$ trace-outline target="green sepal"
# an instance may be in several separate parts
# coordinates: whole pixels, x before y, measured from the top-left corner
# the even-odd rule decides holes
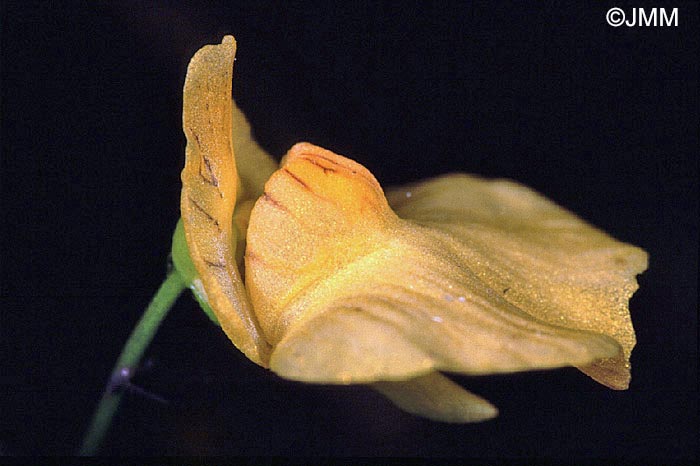
[[[220,326],[218,319],[209,305],[205,293],[201,287],[201,283],[195,267],[191,259],[185,236],[182,219],[180,218],[176,226],[173,236],[171,257],[175,269],[181,276],[187,287],[191,289],[195,298],[203,310],[215,325]]]

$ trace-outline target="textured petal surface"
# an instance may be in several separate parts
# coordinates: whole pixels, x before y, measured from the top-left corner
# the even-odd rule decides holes
[[[267,358],[268,346],[262,338],[235,261],[236,231],[233,227],[233,215],[237,192],[238,179],[232,144],[232,110],[231,89],[235,42],[233,37],[227,36],[220,45],[205,46],[196,53],[189,65],[183,93],[183,128],[187,139],[186,160],[182,175],[181,213],[189,252],[202,282],[202,291],[224,330],[234,344],[254,362],[264,364]]]
[[[400,216],[449,234],[459,242],[459,260],[468,265],[480,280],[510,303],[539,320],[567,328],[589,330],[610,336],[622,346],[623,354],[616,358],[602,360],[579,368],[601,383],[616,389],[627,388],[630,378],[629,356],[636,341],[628,307],[629,298],[638,287],[635,277],[647,268],[647,254],[639,248],[618,241],[528,188],[508,180],[487,180],[462,174],[455,174],[389,191],[388,201]]]
[[[544,323],[506,300],[500,289],[494,289],[481,279],[478,264],[471,264],[471,256],[463,252],[464,244],[450,233],[402,220],[391,211],[377,182],[363,166],[311,144],[298,144],[286,155],[281,169],[272,176],[251,214],[246,255],[246,283],[265,334],[274,347],[270,362],[271,369],[286,378],[312,382],[339,383],[363,383],[414,378],[436,369],[472,374],[515,371],[571,365],[587,365],[603,358],[616,358],[622,353],[619,344],[607,335]]]
[[[299,296],[305,296],[318,285],[327,282],[330,275],[356,260],[357,257],[382,245],[372,237],[384,233],[384,226],[397,219],[391,211],[381,189],[372,175],[361,165],[310,144],[301,143],[294,146],[284,158],[281,169],[275,172],[265,186],[265,192],[256,203],[250,217],[245,258],[246,282],[255,310],[268,341],[274,345],[280,340],[290,323],[300,317],[296,312],[287,310],[287,303]],[[310,314],[303,310],[304,317]]]

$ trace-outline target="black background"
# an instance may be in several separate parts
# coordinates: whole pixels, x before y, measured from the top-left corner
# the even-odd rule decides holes
[[[452,171],[511,178],[527,184],[620,239],[650,251],[650,266],[630,304],[639,342],[633,354],[633,378],[629,392],[610,391],[573,369],[456,380],[501,408],[497,420],[478,425],[447,425],[410,417],[367,388],[300,385],[282,380],[246,360],[207,319],[190,296],[179,299],[147,354],[153,364],[134,381],[171,401],[167,406],[136,395],[126,398],[103,447],[106,454],[166,454],[594,457],[690,459],[697,449],[698,91],[698,4],[679,1],[666,6],[679,8],[679,27],[610,27],[604,17],[610,7],[658,6],[641,2],[432,4],[411,1],[389,6],[373,2],[344,3],[220,2],[214,4],[121,1],[57,7],[51,2],[2,7],[2,218],[0,451],[5,454],[71,454],[77,447],[107,376],[126,337],[165,274],[172,230],[177,220],[184,139],[181,129],[181,91],[189,58],[201,45],[219,42],[224,34],[235,34],[239,47],[234,73],[234,95],[249,117],[261,143],[278,157],[295,142],[305,139],[365,163],[384,186],[412,181]]]

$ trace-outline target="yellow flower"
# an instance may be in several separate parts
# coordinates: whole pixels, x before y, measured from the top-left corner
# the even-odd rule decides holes
[[[445,422],[474,422],[496,416],[495,407],[449,380],[441,371],[465,374],[494,374],[574,365],[597,381],[614,389],[627,389],[630,378],[629,356],[636,341],[627,304],[637,287],[635,276],[647,268],[647,255],[642,249],[617,241],[528,188],[508,180],[487,180],[464,174],[453,174],[385,192],[371,173],[360,164],[312,144],[300,143],[292,147],[279,165],[252,140],[248,123],[230,98],[235,41],[228,35],[220,45],[206,46],[196,53],[189,66],[184,91],[183,127],[187,138],[186,164],[182,174],[182,226],[175,235],[185,253],[174,252],[176,267],[186,275],[201,304],[211,312],[236,347],[254,362],[294,381],[335,384],[370,384],[406,411]]]

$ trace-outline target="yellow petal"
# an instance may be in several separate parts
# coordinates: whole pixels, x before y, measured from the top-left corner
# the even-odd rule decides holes
[[[206,298],[225,332],[236,346],[257,364],[264,364],[267,358],[268,345],[260,335],[260,331],[246,294],[235,260],[236,233],[231,224],[237,192],[238,179],[232,144],[232,102],[231,98],[232,70],[236,44],[232,36],[226,36],[220,45],[205,46],[196,53],[189,65],[183,93],[183,128],[187,139],[186,160],[182,175],[181,212],[187,243],[192,260],[201,279]]]
[[[241,110],[233,100],[232,117],[232,137],[236,166],[239,177],[236,205],[234,211],[233,217],[235,229],[236,243],[236,263],[242,268],[245,248],[248,222],[254,202],[262,195],[264,184],[278,167],[277,162],[257,142],[252,135],[250,124]]]
[[[454,423],[467,423],[484,421],[497,416],[498,410],[486,400],[471,393],[438,372],[432,372],[426,375],[399,382],[376,382],[371,386],[388,398],[396,405],[404,411],[436,421]]]
[[[282,168],[271,177],[251,213],[246,254],[246,284],[266,339],[274,345],[269,367],[281,376],[296,380],[331,383],[367,383],[377,381],[411,379],[435,370],[480,374],[574,365],[586,365],[600,359],[618,357],[621,347],[610,337],[592,332],[563,328],[537,319],[506,300],[499,289],[492,288],[479,277],[480,265],[471,262],[462,242],[448,233],[400,219],[391,210],[377,181],[364,167],[350,160],[309,144],[299,144],[283,159]]]
[[[606,359],[579,368],[601,383],[616,389],[628,388],[630,376],[629,356],[636,342],[628,308],[628,300],[638,287],[635,276],[647,269],[647,253],[637,247],[619,242],[533,191],[512,181],[502,180],[489,181],[477,177],[460,174],[445,176],[426,182],[393,190],[388,193],[390,203],[400,216],[449,234],[461,244],[458,260],[466,264],[486,284],[511,304],[542,321],[573,329],[588,330],[610,336],[622,346],[623,352],[619,358]]]
[[[288,312],[278,320],[287,302],[309,286],[325,281],[328,275],[350,263],[373,246],[371,236],[376,234],[377,226],[396,218],[389,208],[379,185],[371,174],[361,165],[309,144],[302,143],[294,146],[284,158],[281,169],[275,172],[265,186],[265,193],[256,203],[250,218],[245,259],[246,281],[253,304],[267,340],[273,344],[279,341],[287,325],[286,321],[296,317]]]
[[[250,124],[243,113],[234,101],[232,111],[232,128],[233,146],[236,157],[236,165],[240,180],[241,188],[238,193],[238,200],[255,200],[262,194],[265,183],[278,167],[277,163],[257,142],[252,136]]]

